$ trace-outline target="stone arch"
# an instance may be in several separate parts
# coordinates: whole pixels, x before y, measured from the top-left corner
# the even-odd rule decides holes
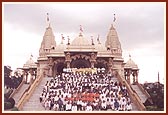
[[[76,59],[71,61],[70,67],[73,68],[90,68],[91,66],[90,61],[83,58],[78,58]]]
[[[56,74],[61,74],[63,72],[63,68],[66,68],[65,60],[63,59],[58,59],[54,61],[54,65],[52,69],[53,69],[53,76],[58,75]]]
[[[90,60],[90,56],[80,53],[80,54],[75,55],[71,57],[72,61],[71,59],[70,67],[73,68],[90,68],[91,66],[91,64],[89,58]]]
[[[107,71],[108,68],[107,64],[108,64],[106,60],[102,59],[98,59],[95,65],[96,68],[105,68]]]

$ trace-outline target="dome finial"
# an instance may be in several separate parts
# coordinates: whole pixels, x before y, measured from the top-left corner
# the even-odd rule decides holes
[[[34,58],[33,57],[32,53],[30,56],[30,59]]]
[[[80,25],[80,31],[79,36],[82,36],[83,30],[82,25]]]
[[[129,53],[129,57],[131,60],[131,55]]]
[[[68,35],[67,37],[68,41],[67,45],[70,45],[70,39]]]
[[[91,36],[92,45],[94,45],[93,36]]]
[[[47,13],[47,26],[50,27],[50,24],[49,13]]]
[[[116,20],[115,14],[114,13],[113,24],[112,22],[110,30],[114,29],[115,24]]]
[[[63,42],[65,39],[63,35],[64,34],[61,34],[62,40],[61,39],[61,44],[63,44]]]
[[[80,31],[82,34],[83,30],[82,25],[80,25]]]
[[[115,13],[114,16],[113,22],[117,21],[116,20]]]
[[[102,44],[100,42],[99,35],[98,33],[98,37],[97,40],[98,44]]]

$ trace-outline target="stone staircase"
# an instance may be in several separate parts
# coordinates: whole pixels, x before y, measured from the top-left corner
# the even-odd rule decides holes
[[[142,103],[146,103],[144,102],[146,101],[148,97],[142,92],[138,86],[139,85],[132,85],[130,86],[134,89],[132,90],[136,90],[135,91],[138,95],[140,99],[142,102]]]
[[[50,81],[51,78],[49,77],[45,77],[43,78],[42,79],[42,80],[39,84],[35,89],[33,93],[27,102],[26,101],[24,105],[23,106],[23,107],[21,111],[45,111],[44,107],[42,106],[39,100],[39,95],[40,97],[43,88],[47,81]]]
[[[40,83],[36,88],[35,90],[28,101],[24,103],[26,104],[23,105],[23,107],[21,111],[51,111],[49,110],[45,110],[45,109],[41,104],[39,100],[39,95],[40,97],[43,88],[47,80],[49,81],[51,78],[47,77],[44,77]],[[138,109],[134,102],[132,100],[132,111],[138,111]],[[113,80],[118,82],[118,79],[115,77],[112,78]]]
[[[15,104],[16,106],[18,102],[21,97],[25,91],[29,86],[29,84],[23,84],[17,92],[13,95],[13,99],[15,100]]]
[[[138,109],[134,102],[132,100],[131,106],[132,104],[132,111],[138,111]],[[112,79],[115,83],[116,81],[119,82],[118,78],[116,77],[112,77]]]

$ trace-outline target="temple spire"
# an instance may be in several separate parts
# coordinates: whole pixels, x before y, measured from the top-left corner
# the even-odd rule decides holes
[[[105,45],[108,51],[109,49],[112,53],[112,54],[120,56],[122,56],[122,51],[120,42],[118,36],[117,32],[115,28],[115,25],[114,25],[116,21],[116,18],[114,13],[114,18],[108,33],[107,35],[107,39],[106,40]]]
[[[56,46],[55,37],[51,27],[50,28],[50,24],[49,13],[47,13],[47,15],[46,20],[47,18],[46,22],[47,20],[47,25],[46,30],[44,34],[43,39],[41,43],[41,46],[39,52],[39,56],[47,56],[48,53],[56,48]]]

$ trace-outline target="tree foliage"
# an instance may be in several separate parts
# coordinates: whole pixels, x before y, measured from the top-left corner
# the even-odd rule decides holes
[[[152,84],[148,85],[150,84],[144,84],[144,87],[147,91],[151,97],[151,98],[153,102],[153,104],[149,106],[150,105],[146,106],[147,110],[151,111],[150,110],[160,111],[164,109],[164,85],[159,83],[154,83]],[[153,86],[151,87],[148,86]]]

